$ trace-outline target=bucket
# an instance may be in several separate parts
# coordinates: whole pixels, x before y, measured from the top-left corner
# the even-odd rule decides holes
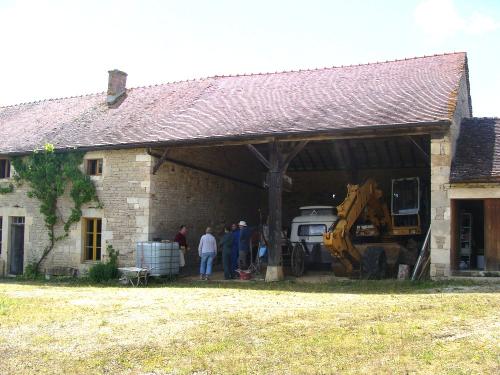
[[[250,280],[252,275],[250,271],[245,271],[241,270],[239,271],[240,279],[241,280]]]
[[[410,269],[409,265],[404,264],[400,264],[398,268],[398,280],[405,280],[409,279],[410,275]]]

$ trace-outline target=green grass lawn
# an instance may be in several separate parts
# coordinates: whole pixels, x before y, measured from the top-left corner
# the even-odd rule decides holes
[[[348,281],[314,285],[285,282],[272,284],[258,283],[173,283],[142,288],[88,286],[83,282],[69,283],[0,281],[0,374],[89,374],[93,373],[158,374],[245,374],[249,373],[278,374],[353,373],[491,374],[500,373],[500,284],[449,283],[400,283],[393,281],[372,282]]]

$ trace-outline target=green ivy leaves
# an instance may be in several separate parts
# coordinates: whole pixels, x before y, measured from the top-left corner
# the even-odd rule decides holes
[[[11,160],[16,172],[15,180],[28,182],[30,189],[27,195],[40,201],[40,211],[44,217],[45,224],[47,228],[51,245],[45,249],[38,265],[52,249],[55,241],[67,237],[72,224],[78,222],[82,215],[81,207],[86,203],[94,201],[100,205],[93,182],[89,177],[81,171],[80,166],[83,161],[84,153],[75,151],[60,153],[55,152],[53,144],[46,144],[42,150],[34,152],[26,157],[16,157]],[[58,200],[65,192],[70,185],[69,194],[73,202],[71,213],[67,221],[57,215],[57,206]],[[54,237],[54,227],[58,221],[64,222],[64,236]]]

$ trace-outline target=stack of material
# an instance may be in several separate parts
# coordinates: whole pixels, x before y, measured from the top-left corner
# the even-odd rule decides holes
[[[180,260],[180,249],[178,243],[174,242],[169,243],[159,242],[138,242],[136,248],[136,267],[148,269],[151,276],[170,276],[179,274]]]

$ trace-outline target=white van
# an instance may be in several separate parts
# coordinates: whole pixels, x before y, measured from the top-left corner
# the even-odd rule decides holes
[[[329,251],[322,245],[323,239],[322,235],[336,222],[338,218],[334,213],[336,209],[332,206],[305,206],[300,208],[300,216],[295,217],[292,221],[290,232],[290,241],[294,245],[301,242],[304,245],[306,254],[306,263],[310,265],[313,264],[332,264],[333,258]]]

